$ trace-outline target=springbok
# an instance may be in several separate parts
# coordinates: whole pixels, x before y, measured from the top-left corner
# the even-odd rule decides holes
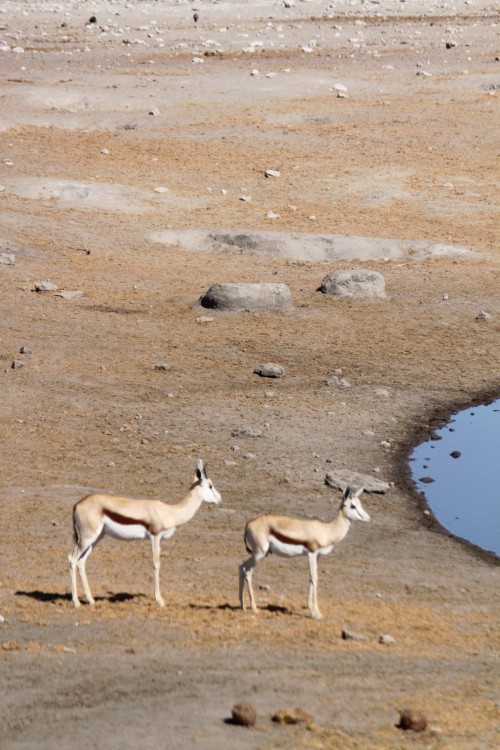
[[[245,526],[244,539],[247,549],[252,555],[239,567],[239,602],[241,609],[245,609],[243,597],[245,581],[247,584],[251,607],[254,612],[258,611],[255,601],[252,585],[252,571],[270,552],[284,557],[307,556],[309,564],[309,592],[308,605],[314,619],[322,619],[317,602],[317,560],[319,555],[327,555],[347,534],[352,520],[369,521],[371,517],[364,511],[359,498],[364,488],[354,491],[348,486],[344,493],[338,514],[330,524],[315,520],[300,520],[281,515],[265,514],[249,520]]]
[[[97,493],[87,495],[73,506],[73,523],[75,546],[73,553],[68,556],[72,590],[72,600],[75,607],[79,607],[76,570],[78,569],[86,598],[89,604],[95,603],[90,590],[85,569],[86,561],[91,551],[106,534],[120,540],[150,539],[152,544],[154,579],[154,596],[159,605],[163,607],[165,603],[160,591],[160,540],[169,538],[174,534],[176,527],[187,523],[194,515],[203,502],[218,504],[221,500],[221,496],[208,477],[202,461],[198,459],[192,484],[187,495],[177,504],[169,505],[159,500],[137,500],[124,497]]]

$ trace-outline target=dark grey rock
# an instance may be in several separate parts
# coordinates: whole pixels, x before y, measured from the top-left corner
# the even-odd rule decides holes
[[[338,298],[385,298],[385,281],[383,276],[379,272],[360,269],[335,271],[324,278],[319,290],[323,293]]]
[[[213,285],[202,295],[200,302],[203,307],[229,311],[255,310],[287,309],[291,307],[291,292],[285,284],[275,283],[226,283]]]

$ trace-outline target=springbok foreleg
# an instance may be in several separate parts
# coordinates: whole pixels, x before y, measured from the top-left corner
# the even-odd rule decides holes
[[[311,552],[307,554],[309,565],[309,598],[308,605],[314,619],[322,619],[322,616],[319,610],[317,600],[317,552]]]
[[[154,577],[154,595],[158,604],[163,607],[165,603],[160,590],[160,549],[161,535],[154,535],[151,537],[152,545]]]

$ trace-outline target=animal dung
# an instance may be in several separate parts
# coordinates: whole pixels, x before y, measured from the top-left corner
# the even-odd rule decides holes
[[[411,730],[417,732],[424,731],[427,727],[427,719],[421,712],[410,709],[405,709],[400,712],[400,718],[399,722],[396,726],[401,729],[406,731]]]
[[[256,709],[252,705],[245,701],[243,701],[232,706],[232,723],[242,726],[249,727],[255,726],[257,715]]]

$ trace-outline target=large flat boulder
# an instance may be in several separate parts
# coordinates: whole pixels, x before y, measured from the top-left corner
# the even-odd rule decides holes
[[[229,311],[257,310],[289,309],[292,305],[290,289],[285,284],[279,283],[241,283],[234,283],[214,284],[200,297],[200,302],[203,307]]]

